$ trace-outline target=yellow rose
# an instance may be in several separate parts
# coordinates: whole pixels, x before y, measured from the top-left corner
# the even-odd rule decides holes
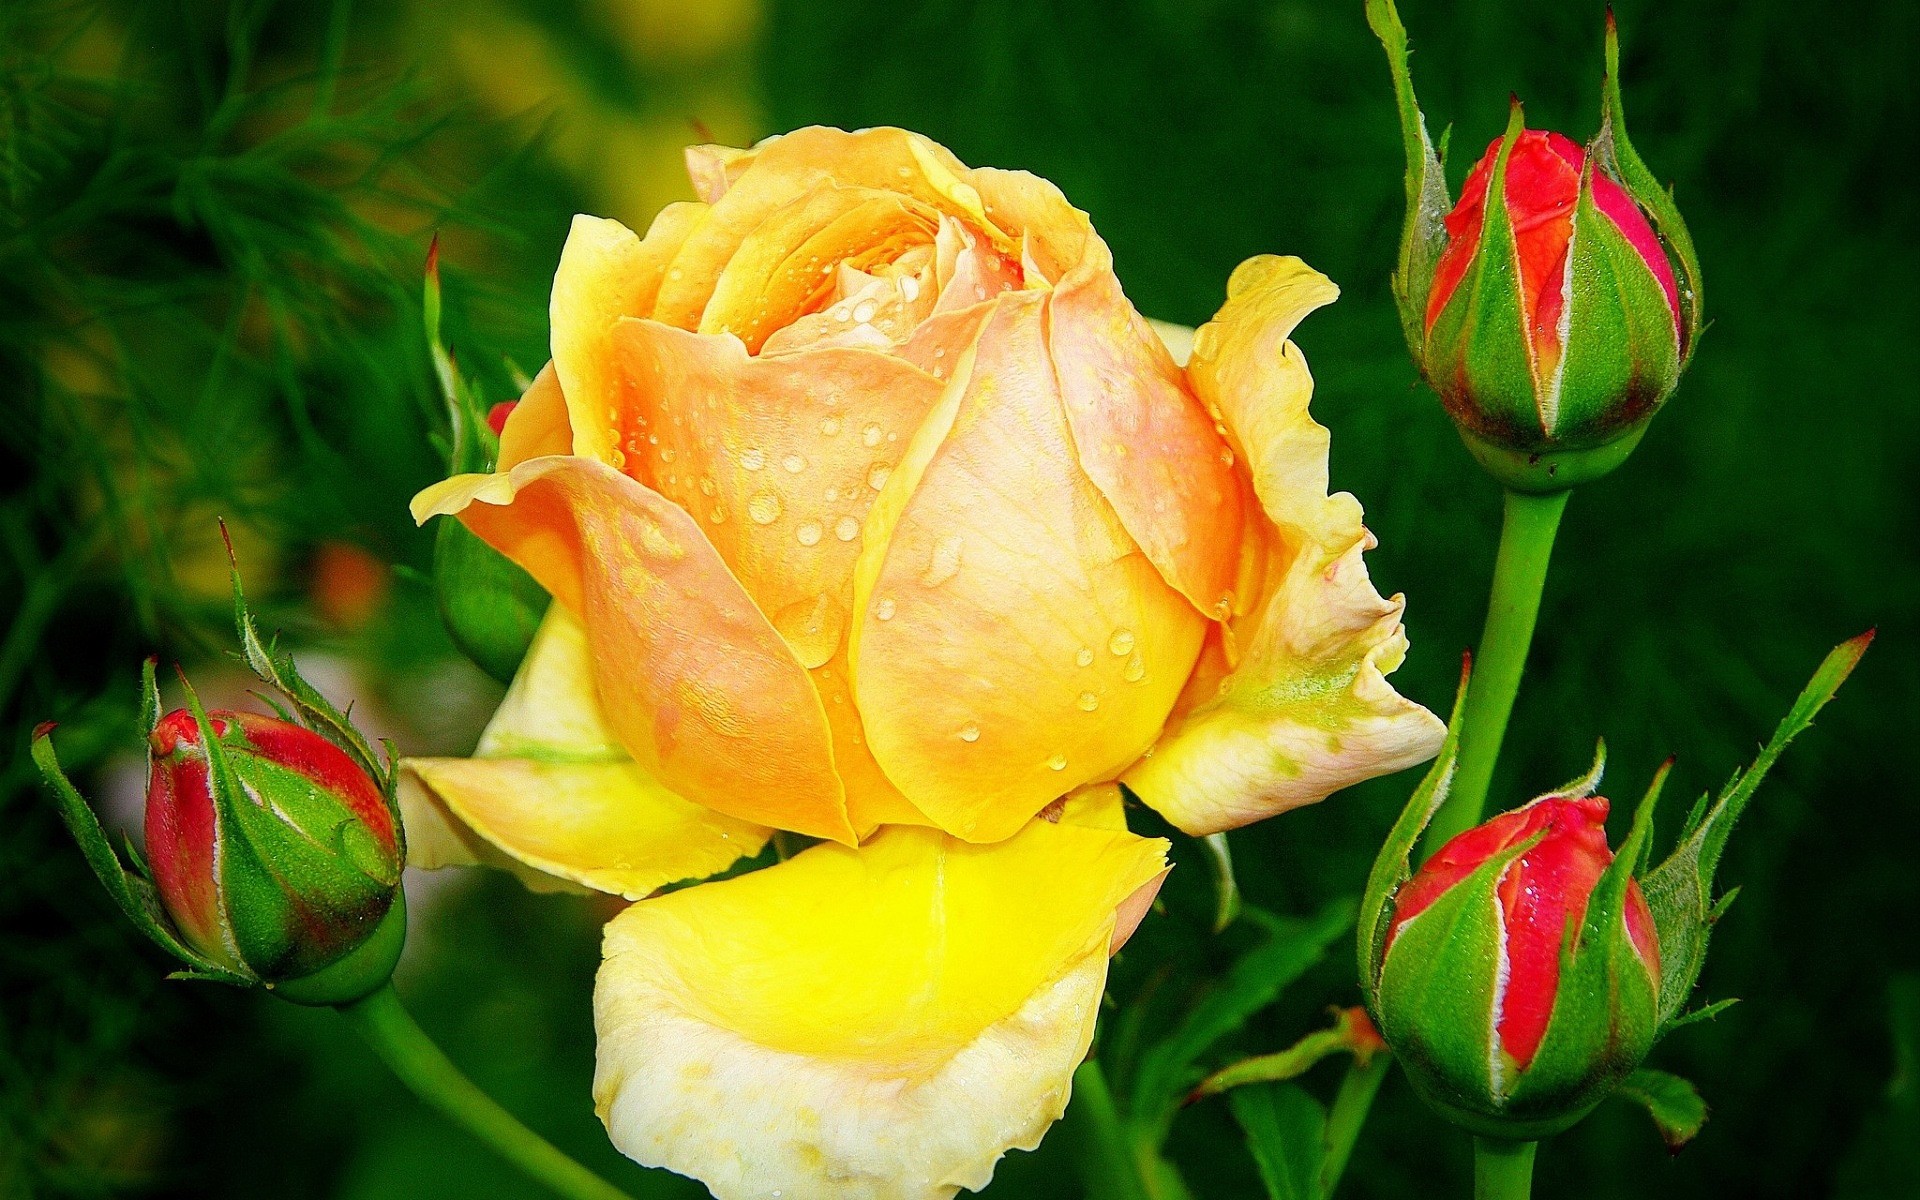
[[[539,579],[559,600],[474,758],[410,760],[404,793],[415,862],[501,864],[536,886],[585,886],[637,898],[759,851],[774,828],[824,840],[777,867],[638,902],[610,924],[596,998],[599,1109],[617,1145],[639,1161],[699,1177],[719,1196],[921,1198],[982,1186],[1007,1147],[1033,1145],[1065,1106],[1070,1076],[1089,1044],[1110,950],[1133,928],[1165,871],[1165,842],[1126,833],[1117,780],[1189,833],[1227,830],[1431,756],[1444,730],[1384,681],[1405,654],[1400,601],[1378,597],[1360,559],[1371,541],[1352,496],[1327,494],[1327,434],[1307,416],[1311,379],[1288,334],[1336,289],[1295,259],[1255,258],[1236,272],[1220,316],[1194,334],[1184,368],[1122,294],[1106,246],[1055,187],[1027,173],[970,168],[918,134],[807,128],[744,151],[698,146],[687,155],[699,202],[669,206],[641,239],[613,221],[577,217],[552,288],[552,359],[506,424],[497,474],[451,478],[415,498],[416,518],[450,513]]]

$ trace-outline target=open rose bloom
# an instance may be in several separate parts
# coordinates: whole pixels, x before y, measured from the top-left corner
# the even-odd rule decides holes
[[[505,423],[497,473],[450,478],[415,499],[416,518],[453,515],[550,589],[557,601],[475,758],[411,760],[405,792],[415,862],[500,864],[538,886],[582,886],[639,900],[609,924],[596,994],[598,1111],[629,1156],[702,1179],[719,1197],[940,1197],[984,1185],[1005,1149],[1033,1146],[1061,1112],[1092,1033],[1111,953],[1139,921],[1166,869],[1167,843],[1127,832],[1118,783],[1195,835],[1234,828],[1432,756],[1443,727],[1384,681],[1405,654],[1400,602],[1376,594],[1360,557],[1372,543],[1352,496],[1327,493],[1327,433],[1308,417],[1311,380],[1290,331],[1336,289],[1296,259],[1247,262],[1183,368],[1121,292],[1107,247],[1053,185],[1023,172],[967,168],[940,146],[907,131],[810,128],[741,151],[699,146],[687,155],[699,202],[670,205],[642,238],[611,220],[576,218],[552,288],[552,360]],[[821,840],[778,866],[650,898],[664,884],[711,875],[760,850],[775,829]]]

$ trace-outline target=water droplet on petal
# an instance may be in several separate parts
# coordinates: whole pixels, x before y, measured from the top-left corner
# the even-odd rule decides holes
[[[862,437],[864,444],[870,447],[879,445],[884,437],[884,432],[878,424],[869,424],[862,430]]]
[[[865,323],[871,321],[876,311],[876,306],[871,302],[862,302],[852,311],[853,320],[858,323]]]
[[[1077,705],[1082,712],[1093,712],[1098,708],[1099,700],[1098,696],[1090,691],[1083,691],[1077,699]]]
[[[927,567],[921,577],[921,582],[928,587],[937,587],[954,577],[959,572],[964,545],[963,539],[957,535],[951,535],[940,540],[934,548]]]
[[[712,523],[717,524],[724,523],[727,518],[727,509],[723,506],[717,505],[710,511],[710,519]]]
[[[831,437],[837,435],[841,428],[840,420],[832,416],[822,420],[819,427],[822,435]]]
[[[892,619],[896,611],[896,603],[891,597],[880,598],[875,606],[874,615],[879,621],[887,621]]]
[[[799,526],[795,532],[796,539],[804,546],[814,546],[822,539],[822,528],[817,522],[808,522]]]
[[[713,480],[709,477],[703,476],[699,481],[698,485],[700,490],[703,495],[710,497],[714,495],[716,491],[716,486]]]
[[[861,523],[852,516],[844,516],[835,524],[835,534],[838,539],[844,542],[853,540],[861,534]]]
[[[916,301],[920,291],[920,283],[917,277],[907,275],[899,280],[899,289],[903,297],[908,303]]]
[[[876,491],[882,490],[890,477],[892,468],[889,464],[882,463],[873,465],[868,474],[867,480],[870,487]]]
[[[958,735],[962,741],[970,743],[976,742],[982,734],[977,724],[969,722],[959,730]]]
[[[782,459],[782,466],[788,473],[798,474],[804,471],[807,465],[806,460],[798,454],[789,454]]]
[[[1125,656],[1131,652],[1135,644],[1135,636],[1130,630],[1120,629],[1114,632],[1110,638],[1108,644],[1110,652],[1117,656]]]
[[[1142,656],[1136,651],[1129,659],[1123,673],[1123,678],[1128,682],[1139,682],[1145,677],[1146,669]]]
[[[1077,665],[1084,668],[1090,666],[1094,659],[1094,652],[1089,648],[1082,647],[1077,653],[1075,661]]]
[[[1063,754],[1055,754],[1046,762],[1049,769],[1057,772],[1062,771],[1067,767],[1067,757]]]
[[[671,446],[660,449],[660,457],[663,462],[670,463],[674,461],[677,455],[675,449]]]
[[[762,470],[766,463],[765,452],[757,448],[749,448],[740,454],[740,464],[743,469],[750,472],[756,472]]]
[[[770,524],[779,518],[782,511],[782,505],[778,497],[770,492],[762,492],[755,495],[750,501],[748,507],[749,516],[756,523],[764,525]]]

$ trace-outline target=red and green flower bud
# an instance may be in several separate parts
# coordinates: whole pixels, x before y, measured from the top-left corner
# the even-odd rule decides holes
[[[1617,37],[1610,19],[1607,32],[1608,71],[1600,132],[1585,148],[1558,134],[1524,129],[1517,101],[1508,128],[1470,171],[1457,204],[1451,201],[1408,76],[1406,37],[1389,0],[1371,0],[1368,16],[1390,53],[1408,161],[1408,214],[1394,290],[1413,357],[1477,458],[1503,483],[1523,491],[1555,491],[1604,474],[1624,460],[1677,383],[1701,327],[1700,277],[1690,238],[1675,206],[1638,157],[1626,136],[1617,80]]]
[[[1551,794],[1456,836],[1393,894],[1372,1004],[1381,1032],[1426,1100],[1455,1121],[1483,1135],[1525,1139],[1542,1137],[1572,1124],[1641,1063],[1657,1031],[1660,959],[1652,915],[1623,863],[1616,867],[1604,832],[1608,801],[1574,792]]]
[[[158,720],[149,736],[150,769],[145,828],[153,887],[182,942],[229,973],[283,990],[290,998],[317,1003],[341,1002],[371,990],[389,975],[404,932],[399,889],[402,858],[394,818],[382,790],[352,758],[327,738],[300,726],[258,714],[181,709]]]

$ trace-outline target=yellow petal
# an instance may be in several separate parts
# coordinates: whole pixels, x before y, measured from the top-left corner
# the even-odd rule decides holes
[[[1085,1054],[1097,1014],[1116,909],[1163,874],[1164,841],[1040,820],[996,847],[972,846],[929,830],[891,829],[857,850],[823,844],[771,869],[641,902],[610,923],[594,1002],[599,1045],[595,1103],[616,1145],[636,1160],[697,1177],[723,1200],[779,1194],[791,1200],[934,1200],[984,1185],[1005,1149],[1033,1146],[1065,1107],[1072,1072]]]
[[[888,776],[939,827],[968,840],[991,841],[1008,836],[1050,801],[1087,782],[1110,777],[1134,759],[1157,734],[1198,652],[1205,622],[1161,577],[1078,466],[1044,339],[1044,292],[1006,292],[888,482],[871,516],[855,582],[854,690],[875,757]]]
[[[553,367],[569,408],[574,452],[618,465],[617,449],[631,430],[619,428],[614,420],[630,406],[622,404],[625,384],[612,369],[608,341],[619,318],[651,314],[670,259],[703,220],[707,207],[692,202],[669,205],[659,213],[644,240],[615,220],[576,215],[557,268],[550,301]]]
[[[713,202],[707,216],[676,254],[652,315],[660,321],[684,329],[699,329],[720,274],[746,241],[777,210],[822,185],[888,191],[943,212],[985,223],[978,194],[963,180],[967,169],[948,152],[917,134],[889,127],[852,132],[811,126],[769,139],[725,164],[725,190]],[[697,174],[710,182],[716,176],[710,165],[704,163],[695,166]]]
[[[763,846],[770,831],[686,801],[630,760],[607,727],[593,689],[587,637],[577,620],[560,605],[551,606],[520,671],[471,759],[411,758],[402,761],[402,803],[408,826],[411,862],[423,866],[507,863],[536,890],[553,890],[562,881],[637,899],[670,882],[713,874]]]
[[[805,669],[739,584],[689,514],[656,493],[601,463],[576,456],[532,459],[505,475],[456,477],[423,491],[414,501],[415,519],[454,512],[477,534],[530,573],[585,624],[605,719],[623,748],[651,775],[677,794],[741,820],[849,842],[855,839],[833,764],[828,723]]]
[[[1221,654],[1210,652],[1162,741],[1124,777],[1138,794],[1182,830],[1198,835],[1229,829],[1322,798],[1341,787],[1423,762],[1437,752],[1445,728],[1430,712],[1396,694],[1385,678],[1404,658],[1403,598],[1381,599],[1368,578],[1362,554],[1374,544],[1352,495],[1328,495],[1328,434],[1308,413],[1312,382],[1299,350],[1287,340],[1298,320],[1338,294],[1331,283],[1295,258],[1250,259],[1233,274],[1225,307],[1196,334],[1188,373],[1197,395],[1221,412],[1243,454],[1267,521],[1250,532],[1259,539],[1261,595],[1244,616],[1227,625]]]
[[[501,434],[497,470],[503,472],[531,458],[572,453],[572,433],[565,400],[553,364],[549,363],[543,367],[509,415]]]

